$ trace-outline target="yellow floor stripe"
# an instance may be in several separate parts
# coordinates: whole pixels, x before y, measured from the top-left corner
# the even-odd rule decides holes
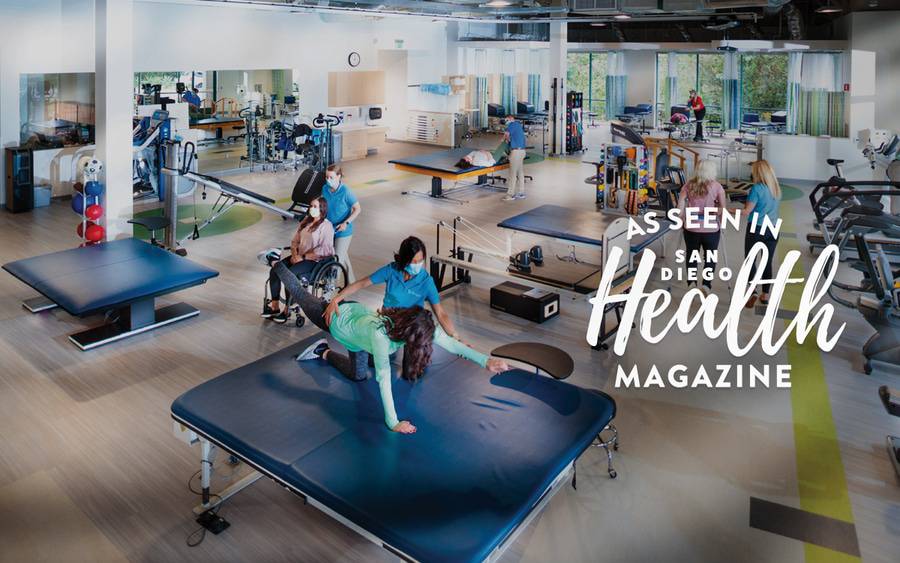
[[[792,337],[787,346],[788,361],[792,366],[792,382],[791,397],[800,504],[800,509],[852,523],[854,519],[838,442],[820,350],[816,344],[816,336],[813,332],[801,346]],[[806,563],[834,563],[859,562],[860,558],[807,543],[805,547]],[[797,311],[803,286],[793,285],[786,290],[783,308]],[[796,227],[792,205],[782,205],[783,230],[801,234]],[[789,249],[803,250],[799,240],[782,238],[779,243],[779,258],[783,259]],[[798,263],[791,277],[804,277],[803,267]]]

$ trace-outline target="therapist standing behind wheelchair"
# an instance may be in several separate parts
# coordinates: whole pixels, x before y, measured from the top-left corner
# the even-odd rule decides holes
[[[332,224],[326,217],[328,210],[328,202],[322,197],[318,197],[310,205],[308,214],[300,223],[291,241],[290,254],[281,260],[299,279],[309,275],[321,260],[334,255],[334,229]],[[274,263],[269,276],[269,284],[271,299],[265,307],[261,316],[280,324],[286,322],[290,314],[286,307],[283,311],[280,307],[280,301],[282,286],[280,278],[275,274]],[[277,249],[273,249],[265,255],[270,264],[277,260],[268,260],[277,256]]]
[[[342,170],[337,164],[332,164],[325,171],[327,186],[322,190],[321,196],[327,201],[327,218],[334,226],[335,236],[334,245],[336,258],[346,268],[348,281],[352,283],[355,279],[349,255],[349,248],[353,233],[353,223],[360,213],[361,207],[355,195],[343,182],[343,175]]]
[[[338,305],[344,300],[358,291],[376,284],[386,284],[382,308],[405,308],[417,306],[422,307],[428,302],[440,325],[451,338],[460,339],[452,321],[440,303],[439,294],[432,278],[425,268],[427,254],[424,242],[417,237],[411,236],[403,240],[398,251],[394,256],[394,261],[383,266],[370,275],[348,286],[337,295],[329,304],[325,314],[326,323],[330,323],[331,316],[339,314]]]
[[[506,132],[504,136],[505,141],[509,144],[510,151],[509,156],[509,174],[507,195],[502,199],[505,201],[511,201],[517,199],[523,199],[526,197],[525,188],[524,161],[526,157],[526,138],[523,125],[512,116],[507,116]]]

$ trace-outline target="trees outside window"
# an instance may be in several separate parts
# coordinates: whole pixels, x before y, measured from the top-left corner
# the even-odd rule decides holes
[[[767,113],[786,109],[788,55],[784,53],[766,54],[762,53],[742,54],[741,67],[742,113]]]
[[[567,69],[567,89],[583,93],[585,105],[588,111],[596,113],[599,119],[606,119],[605,111],[607,62],[608,58],[607,53],[569,53]]]

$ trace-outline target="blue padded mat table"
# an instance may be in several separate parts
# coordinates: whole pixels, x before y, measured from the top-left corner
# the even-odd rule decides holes
[[[419,382],[413,384],[394,378],[393,392],[398,415],[419,427],[414,435],[400,435],[385,428],[378,390],[373,377],[362,383],[350,382],[322,361],[295,362],[292,358],[313,341],[313,337],[195,387],[173,402],[172,418],[306,498],[312,504],[335,514],[346,524],[404,557],[424,561],[480,561],[491,555],[526,519],[552,485],[561,486],[570,466],[615,416],[615,403],[607,395],[521,370],[494,375],[466,360],[436,353],[433,364]]]
[[[498,226],[502,228],[555,238],[561,240],[602,247],[604,233],[609,225],[617,219],[629,216],[592,210],[580,210],[547,204],[501,221]],[[658,215],[657,220],[660,224],[660,230],[655,233],[634,236],[629,242],[633,253],[637,253],[669,233],[671,222]],[[646,231],[646,221],[640,216],[632,218],[641,222]]]
[[[34,312],[58,306],[74,316],[87,316],[112,310],[120,310],[119,321],[69,336],[71,340],[84,350],[198,314],[197,310],[183,302],[156,310],[153,305],[155,297],[197,285],[218,275],[216,271],[137,239],[122,239],[48,254],[3,264],[5,270],[43,295],[47,299],[37,307],[33,306],[34,301],[26,302],[26,308]]]

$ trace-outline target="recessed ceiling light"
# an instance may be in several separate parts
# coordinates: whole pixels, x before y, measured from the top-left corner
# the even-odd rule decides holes
[[[512,2],[508,0],[492,0],[483,5],[488,7],[497,8],[510,6]]]
[[[592,22],[590,25],[594,27],[606,27],[608,23],[604,22]]]
[[[627,14],[618,14],[614,16],[615,19],[624,20],[631,19],[631,16]]]

